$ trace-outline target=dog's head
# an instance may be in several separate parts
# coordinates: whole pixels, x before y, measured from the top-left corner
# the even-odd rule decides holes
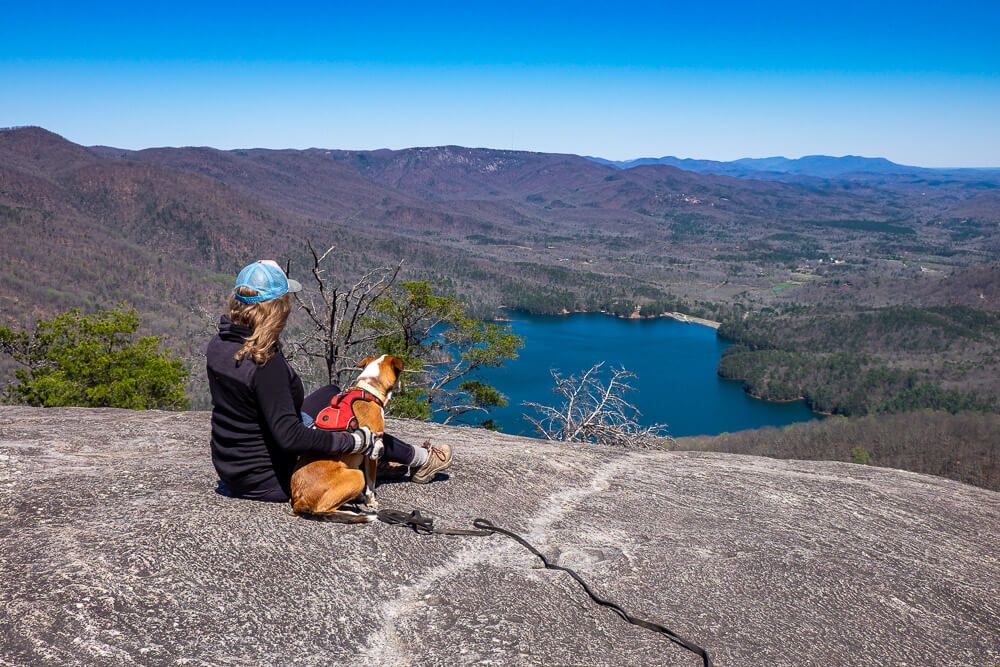
[[[356,367],[363,369],[358,379],[359,383],[366,383],[376,388],[385,394],[385,399],[387,403],[392,392],[400,388],[400,381],[404,365],[403,361],[397,357],[390,355],[381,355],[377,357],[367,357],[361,360]]]

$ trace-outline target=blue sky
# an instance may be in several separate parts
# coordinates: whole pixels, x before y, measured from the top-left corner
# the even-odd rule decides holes
[[[138,3],[20,4],[4,8],[0,20],[0,125],[39,124],[78,142],[136,148],[160,145],[369,148],[453,144],[599,155],[615,159],[666,154],[717,159],[822,153],[880,155],[904,163],[932,166],[999,166],[1000,150],[1000,2],[622,2],[511,2],[179,3],[137,8]]]

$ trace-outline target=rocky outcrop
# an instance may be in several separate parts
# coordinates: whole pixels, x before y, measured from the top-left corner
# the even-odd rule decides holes
[[[207,448],[208,414],[0,407],[0,663],[8,665],[389,665],[517,664],[696,665],[697,658],[593,605],[565,575],[544,570],[516,544],[502,538],[427,537],[387,525],[344,526],[294,519],[284,505],[251,503],[219,495]],[[600,593],[710,649],[718,665],[986,665],[1000,662],[1000,494],[943,479],[874,467],[693,452],[627,452],[593,446],[566,447],[474,430],[397,421],[391,427],[404,437],[448,441],[457,451],[450,477],[425,487],[397,482],[379,488],[384,506],[429,509],[446,525],[465,526],[480,515],[521,532],[562,564],[578,569]]]

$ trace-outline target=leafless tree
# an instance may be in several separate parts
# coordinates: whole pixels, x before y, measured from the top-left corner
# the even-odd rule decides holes
[[[310,271],[316,289],[294,294],[295,301],[308,318],[307,331],[289,340],[290,356],[306,357],[325,367],[327,382],[342,385],[349,374],[356,372],[355,365],[359,357],[379,335],[365,326],[366,317],[373,304],[390,289],[395,282],[402,267],[401,260],[396,266],[384,266],[370,269],[347,288],[342,288],[327,276],[326,264],[337,247],[332,245],[320,254],[309,241],[308,246],[312,259]]]
[[[611,376],[606,380],[601,372],[606,362],[600,362],[581,374],[564,377],[555,369],[550,371],[555,383],[553,391],[561,400],[559,405],[551,406],[525,401],[524,406],[535,411],[534,415],[525,415],[543,437],[552,441],[575,442],[590,442],[634,448],[663,448],[672,445],[673,439],[665,435],[665,424],[643,426],[638,423],[640,411],[623,396],[634,388],[628,383],[635,375],[623,368],[611,369]]]
[[[189,372],[186,383],[186,392],[189,397],[189,409],[205,409],[211,407],[207,377],[205,370],[206,346],[203,342],[196,346],[178,346],[174,353],[182,359]],[[184,321],[183,339],[197,341],[205,341],[217,333],[219,314],[211,310],[202,303],[197,303],[189,308],[189,317]]]

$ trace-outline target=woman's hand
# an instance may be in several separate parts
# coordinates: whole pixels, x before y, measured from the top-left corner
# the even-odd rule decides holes
[[[368,426],[362,426],[351,434],[355,440],[355,446],[352,453],[363,453],[371,458],[376,459],[380,458],[384,447],[382,438],[383,432],[373,432]]]
[[[371,449],[368,453],[368,456],[373,459],[380,459],[384,450],[383,435],[382,431],[374,434],[375,440]]]

